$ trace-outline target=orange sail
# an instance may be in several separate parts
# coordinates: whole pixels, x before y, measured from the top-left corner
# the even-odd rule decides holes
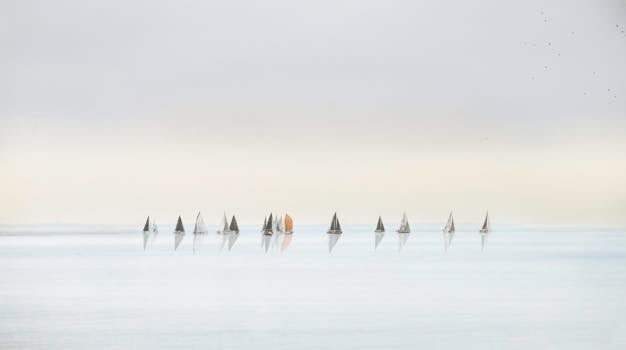
[[[289,234],[293,233],[293,220],[289,214],[286,214],[284,219],[285,223],[285,233]]]

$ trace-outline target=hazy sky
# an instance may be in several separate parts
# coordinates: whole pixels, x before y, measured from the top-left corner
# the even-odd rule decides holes
[[[199,209],[209,222],[223,211],[239,213],[243,224],[260,223],[268,210],[292,212],[297,222],[328,222],[336,209],[344,222],[373,223],[379,213],[396,222],[405,209],[413,221],[444,221],[448,211],[453,209],[459,221],[478,221],[488,208],[495,222],[626,225],[626,2],[614,0],[526,1],[126,1],[19,1],[0,1],[0,223],[141,223],[149,213],[165,224],[174,221],[179,212],[188,222]]]

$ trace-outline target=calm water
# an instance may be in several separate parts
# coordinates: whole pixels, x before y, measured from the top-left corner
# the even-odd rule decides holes
[[[387,233],[377,251],[373,250],[374,235],[370,226],[347,226],[332,255],[328,255],[325,227],[298,227],[290,247],[283,254],[273,251],[263,253],[257,228],[245,227],[231,252],[218,253],[219,237],[210,233],[198,255],[192,252],[193,235],[187,234],[178,252],[173,252],[173,235],[163,227],[151,251],[143,252],[141,234],[127,229],[77,227],[46,232],[29,228],[0,228],[0,339],[0,348],[41,349],[153,349],[157,348],[294,349],[413,349],[418,348],[457,349],[527,349],[531,348],[578,349],[626,349],[626,232],[618,230],[551,229],[504,227],[490,235],[485,252],[480,252],[480,238],[476,232],[457,232],[450,250],[444,254],[441,234],[436,226],[418,226],[401,253],[397,252],[397,234]]]

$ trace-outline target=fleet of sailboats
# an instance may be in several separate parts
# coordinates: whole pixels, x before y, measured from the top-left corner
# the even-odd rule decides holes
[[[267,253],[274,237],[276,246],[282,253],[291,244],[294,228],[293,218],[286,212],[284,216],[271,213],[264,220],[262,228],[262,246]],[[222,249],[228,241],[228,250],[232,249],[240,234],[240,227],[234,214],[229,222],[225,212],[216,232],[223,236]],[[143,249],[147,250],[149,243],[154,242],[158,233],[158,228],[155,221],[148,216],[141,231],[142,235]],[[194,236],[193,249],[194,253],[198,250],[204,237],[209,231],[200,212],[198,211],[193,231]],[[327,233],[329,237],[329,253],[333,250],[343,232],[336,211],[332,217]],[[444,249],[447,251],[450,246],[456,230],[453,214],[451,211],[443,228]],[[406,243],[411,230],[407,214],[403,213],[399,227],[396,231],[399,237],[398,250],[400,251]],[[178,216],[174,231],[174,250],[178,249],[185,235],[185,231],[181,216]],[[487,238],[491,231],[489,213],[487,212],[479,231],[481,238],[481,252],[484,248]],[[386,230],[381,216],[379,216],[376,224],[375,233],[374,250],[378,247],[384,236]],[[282,236],[282,242],[279,241]]]

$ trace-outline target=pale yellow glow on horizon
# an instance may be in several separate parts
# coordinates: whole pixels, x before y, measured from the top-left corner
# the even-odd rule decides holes
[[[148,148],[130,148],[125,152],[90,149],[68,148],[61,151],[13,152],[0,155],[0,159],[8,170],[0,174],[3,185],[0,196],[6,199],[0,206],[0,223],[9,224],[31,223],[132,223],[149,214],[166,221],[181,213],[190,218],[200,209],[207,218],[218,218],[223,211],[237,212],[243,224],[254,224],[270,210],[290,211],[303,223],[324,223],[331,212],[338,210],[347,222],[366,223],[381,213],[393,218],[406,210],[414,222],[436,222],[453,209],[459,221],[478,220],[485,210],[490,210],[498,221],[509,223],[548,224],[594,224],[612,226],[624,224],[622,213],[626,191],[622,184],[626,171],[621,151],[603,146],[578,148],[574,146],[534,150],[503,148],[481,149],[476,149],[391,152],[324,150],[318,152],[289,149],[274,153],[271,148],[245,150],[175,147],[169,151],[155,151]]]

